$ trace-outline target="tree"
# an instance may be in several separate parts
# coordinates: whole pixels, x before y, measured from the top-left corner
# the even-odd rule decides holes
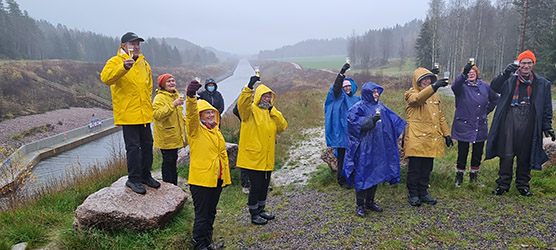
[[[428,68],[434,63],[433,60],[434,55],[433,53],[432,32],[433,34],[432,28],[430,24],[431,21],[427,17],[421,28],[418,38],[417,38],[415,47],[416,53],[416,61],[417,67],[424,67]]]

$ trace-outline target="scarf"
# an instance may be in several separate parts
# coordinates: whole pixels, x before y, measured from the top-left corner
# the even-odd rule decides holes
[[[515,106],[519,104],[530,104],[530,100],[532,92],[532,84],[534,77],[533,73],[531,73],[528,77],[528,79],[524,78],[527,76],[523,76],[520,71],[518,71],[516,87],[514,91],[513,97],[512,99],[511,106]],[[527,96],[525,97],[520,101],[519,100],[519,89],[520,83],[527,85]]]
[[[214,129],[212,128],[216,127],[217,123],[215,122],[210,123],[210,122],[203,120],[201,120],[201,124],[202,124],[208,128],[209,129]]]

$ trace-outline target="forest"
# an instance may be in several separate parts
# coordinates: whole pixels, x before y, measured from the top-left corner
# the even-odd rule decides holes
[[[47,21],[33,19],[26,11],[22,11],[15,0],[0,0],[0,59],[18,59],[33,60],[60,59],[93,62],[104,62],[115,54],[120,43],[119,37],[111,37],[91,32],[68,29],[65,25],[59,24],[55,26]],[[217,63],[219,60],[213,52],[186,41],[179,44],[183,46],[170,45],[165,39],[145,38],[147,40],[142,45],[142,52],[149,59],[149,63],[154,66],[179,66],[185,63],[196,63],[202,65]],[[173,44],[178,44],[176,39],[171,39]]]
[[[383,64],[390,58],[416,57],[418,66],[430,68],[434,63],[439,63],[442,71],[459,72],[471,57],[475,58],[476,63],[483,76],[493,76],[503,69],[507,64],[512,63],[520,52],[527,49],[531,50],[536,54],[537,60],[535,71],[552,80],[556,80],[556,0],[499,0],[495,1],[483,0],[431,0],[425,22],[415,21],[415,25],[421,25],[417,35],[406,30],[399,34],[400,26],[390,29],[372,30],[361,36],[350,37],[348,44],[348,52],[356,67],[364,68]],[[412,27],[411,22],[404,26]]]

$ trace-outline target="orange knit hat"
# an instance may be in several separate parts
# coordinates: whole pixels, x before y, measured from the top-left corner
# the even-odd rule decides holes
[[[160,88],[164,88],[165,86],[165,84],[169,77],[170,78],[174,78],[174,76],[170,74],[163,74],[158,77],[157,83]]]
[[[519,55],[517,59],[521,62],[522,59],[528,58],[533,60],[533,63],[536,63],[536,58],[533,52],[529,50],[527,50],[525,51],[520,54]]]

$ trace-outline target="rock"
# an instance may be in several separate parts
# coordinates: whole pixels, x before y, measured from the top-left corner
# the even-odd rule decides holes
[[[235,168],[236,166],[238,149],[238,145],[236,144],[230,143],[226,143],[226,148],[228,156],[229,163],[229,167],[231,168]],[[189,165],[189,146],[186,146],[186,147],[178,151],[178,166],[187,165]]]
[[[16,244],[11,247],[11,250],[23,250],[27,249],[27,244],[28,246],[27,242],[24,242]]]
[[[327,147],[322,151],[321,156],[320,158],[326,163],[327,163],[331,170],[333,171],[337,171],[337,159],[334,153],[335,148]]]
[[[556,167],[556,142],[554,142],[550,139],[552,138],[543,138],[543,148],[549,157],[549,161],[547,161],[544,165],[548,164],[554,166],[552,167]]]
[[[169,183],[161,182],[161,187],[156,189],[145,186],[148,192],[144,195],[137,194],[125,186],[127,179],[127,175],[114,182],[110,187],[106,187],[90,195],[75,211],[75,219],[73,224],[75,229],[87,229],[92,227],[107,230],[115,230],[127,228],[136,231],[142,231],[157,228],[162,228],[167,224],[174,214],[178,212],[183,206],[188,197],[181,188]]]

